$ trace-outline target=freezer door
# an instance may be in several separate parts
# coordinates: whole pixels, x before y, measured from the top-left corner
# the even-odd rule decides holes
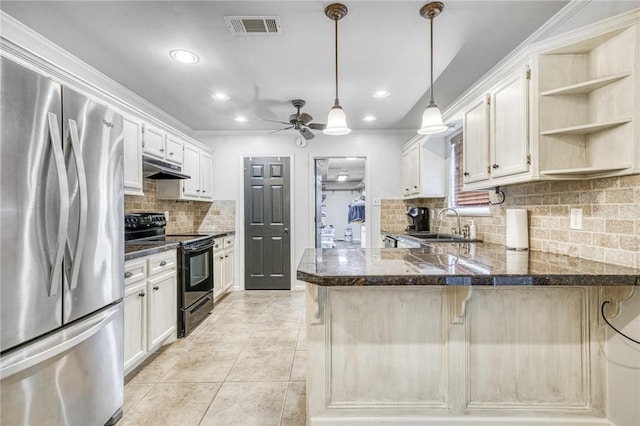
[[[0,359],[0,425],[104,425],[123,406],[123,307],[121,302],[111,307],[61,330],[4,355]]]
[[[65,87],[62,94],[63,104],[63,143],[70,190],[70,208],[68,237],[65,251],[64,270],[65,288],[63,314],[64,322],[68,323],[93,312],[122,298],[124,293],[124,225],[123,152],[123,130],[122,117],[107,107]]]
[[[61,89],[58,84],[5,58],[0,58],[0,186],[1,194],[0,225],[0,322],[2,326],[0,350],[2,352],[59,327],[62,321],[62,258],[66,237],[68,190],[61,140]]]

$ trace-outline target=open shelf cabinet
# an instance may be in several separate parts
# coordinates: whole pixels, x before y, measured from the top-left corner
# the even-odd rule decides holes
[[[639,29],[637,24],[583,39],[540,54],[537,59],[538,73],[538,160],[540,176],[586,178],[637,172],[639,157],[637,122],[639,115],[636,99],[640,94],[640,65]]]

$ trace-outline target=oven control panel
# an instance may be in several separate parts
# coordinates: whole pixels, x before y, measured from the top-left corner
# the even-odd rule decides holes
[[[132,213],[128,214],[125,214],[124,225],[125,223],[125,229],[134,229],[154,227],[162,227],[166,225],[166,218],[164,214],[158,213]]]

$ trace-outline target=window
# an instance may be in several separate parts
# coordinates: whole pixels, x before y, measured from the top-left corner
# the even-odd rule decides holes
[[[451,149],[450,164],[449,207],[454,208],[463,214],[472,215],[476,214],[481,215],[486,215],[490,213],[489,206],[489,191],[462,191],[463,177],[463,134],[459,133],[450,139]]]

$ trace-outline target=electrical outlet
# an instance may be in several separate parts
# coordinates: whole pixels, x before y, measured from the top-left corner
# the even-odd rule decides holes
[[[581,207],[576,209],[571,209],[570,212],[570,228],[573,229],[581,230],[582,228],[582,211]]]
[[[381,198],[373,198],[373,205],[376,206],[380,206],[381,204]]]

